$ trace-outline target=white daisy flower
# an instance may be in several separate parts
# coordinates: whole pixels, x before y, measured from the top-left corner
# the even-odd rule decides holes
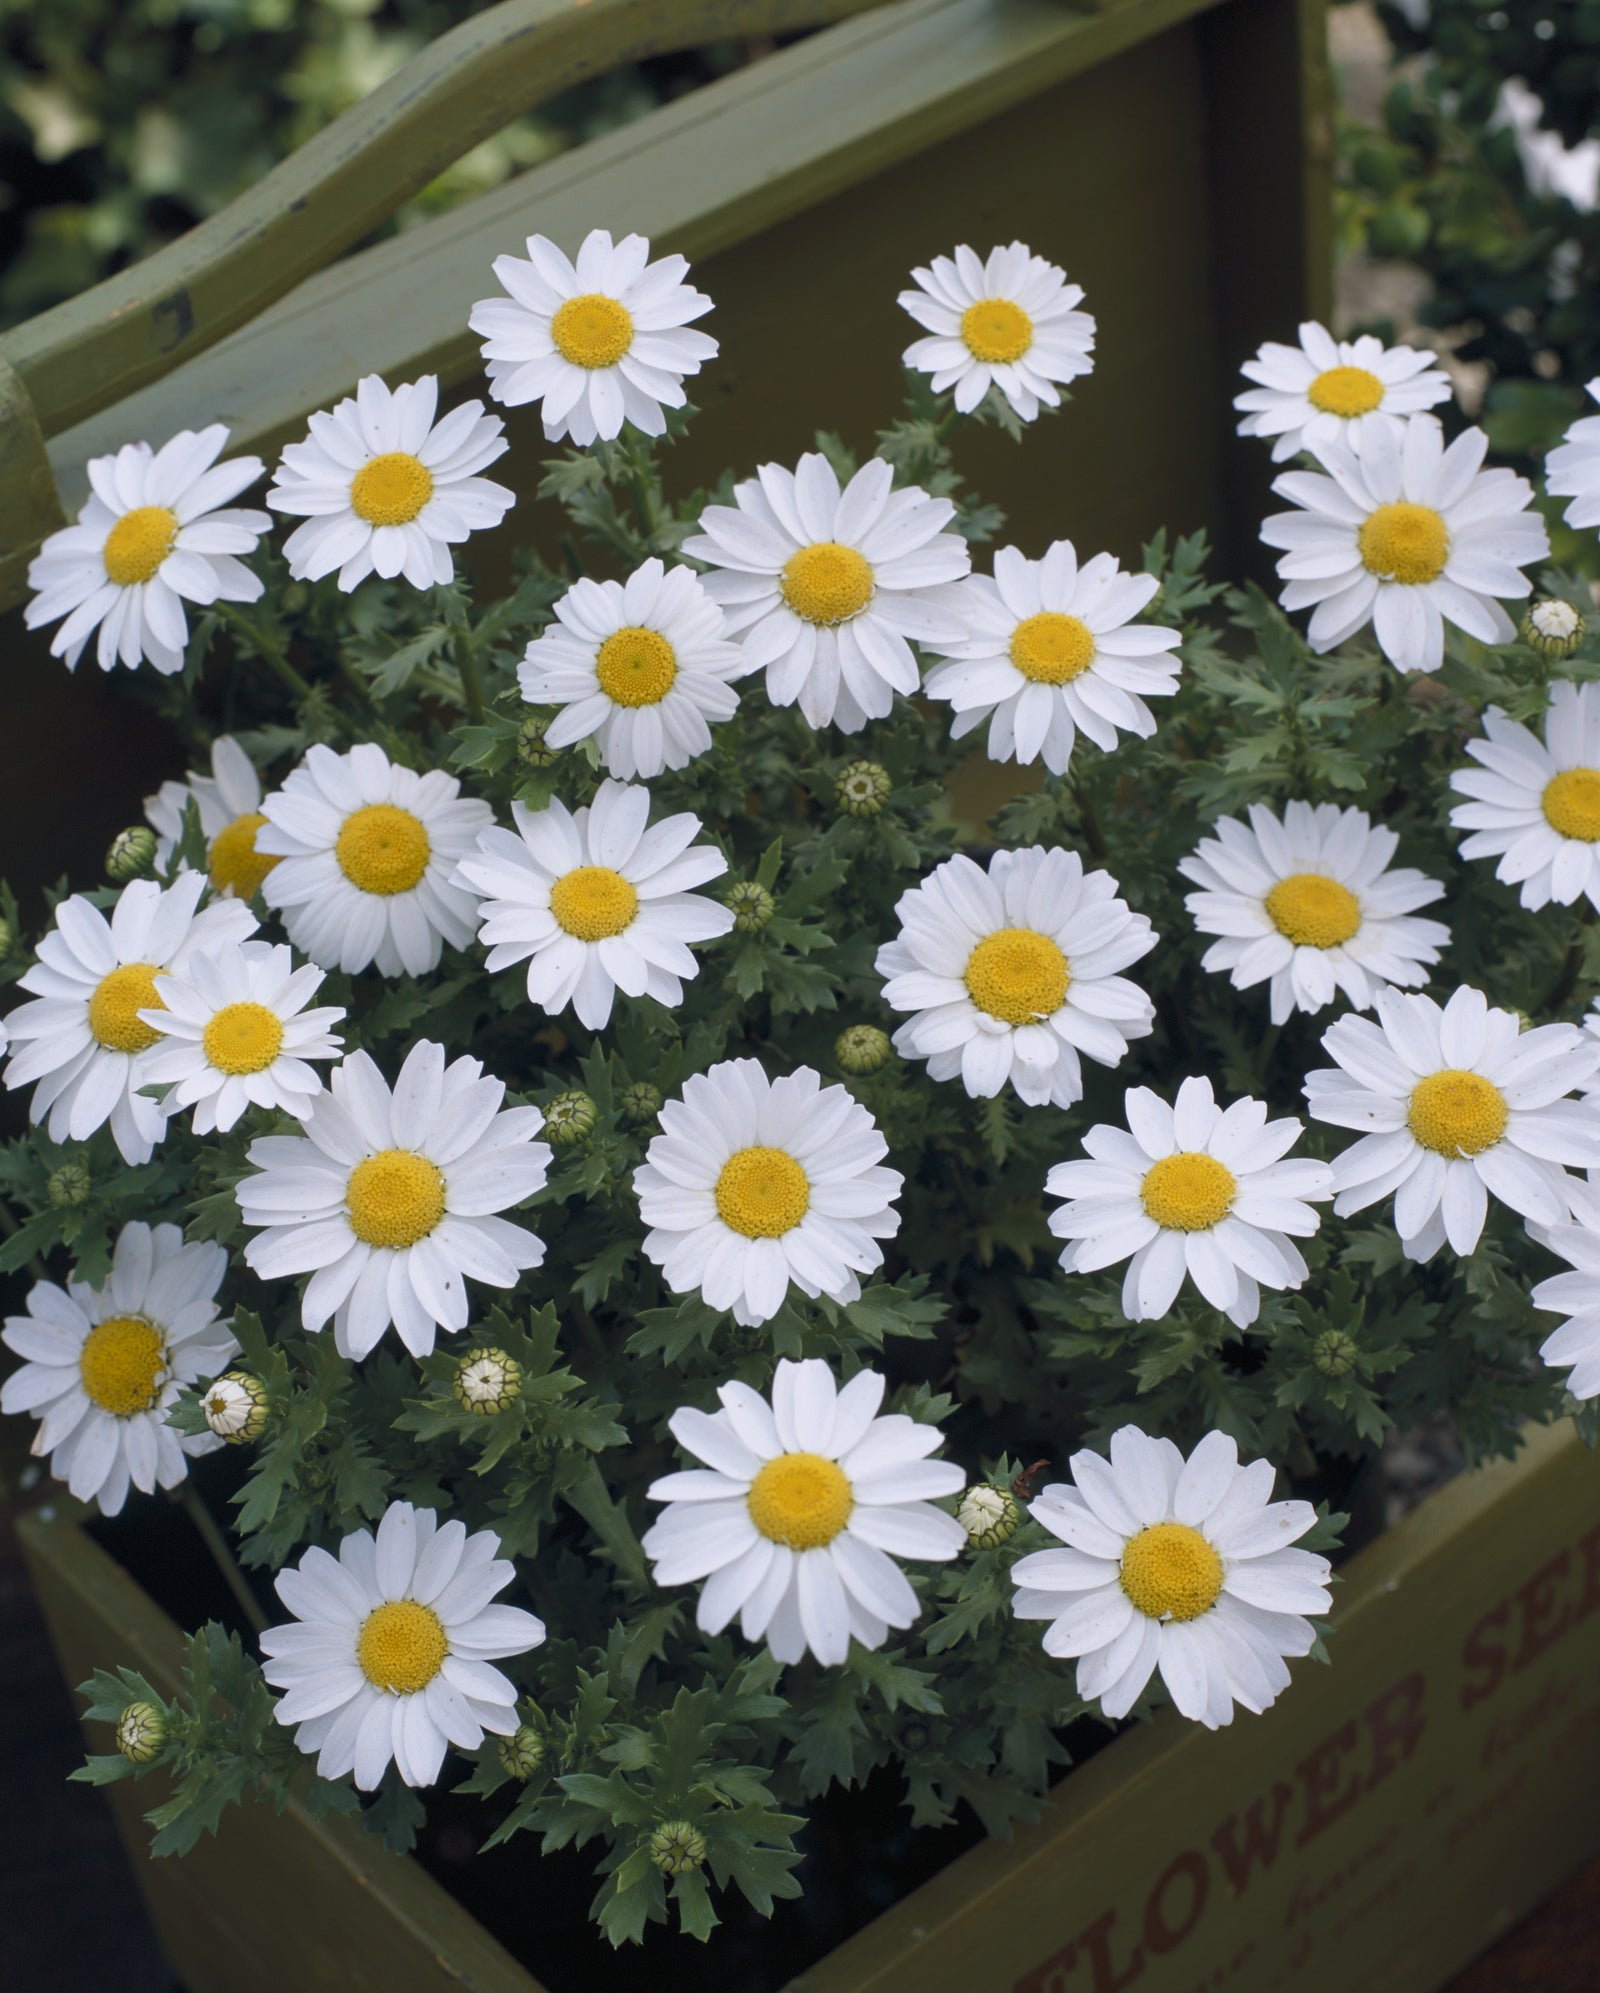
[[[905,366],[931,376],[931,388],[938,394],[953,388],[955,409],[968,414],[997,386],[1020,420],[1031,422],[1038,416],[1041,403],[1054,408],[1062,401],[1057,386],[1092,371],[1096,326],[1093,316],[1076,309],[1084,297],[1082,287],[1067,282],[1064,271],[1016,240],[1007,247],[995,247],[983,261],[966,245],[913,271],[916,287],[900,292],[897,302],[931,336],[914,341],[902,356]]]
[[[268,905],[282,910],[289,939],[323,968],[354,972],[375,964],[381,976],[420,975],[438,966],[444,943],[464,948],[473,932],[471,899],[451,881],[455,866],[493,819],[488,804],[462,795],[460,782],[436,767],[421,775],[390,760],[376,744],[362,742],[343,755],[320,743],[310,747],[304,760],[261,805],[267,824],[254,836],[257,853],[285,860],[266,875],[262,889]]]
[[[1262,803],[1249,806],[1249,825],[1224,817],[1192,855],[1179,861],[1179,871],[1201,888],[1184,901],[1200,932],[1222,937],[1204,954],[1203,968],[1229,972],[1233,987],[1244,990],[1271,978],[1271,1022],[1281,1026],[1295,1009],[1314,1014],[1341,992],[1356,1009],[1369,1009],[1377,986],[1418,986],[1451,937],[1443,923],[1412,917],[1414,910],[1442,898],[1445,888],[1413,868],[1387,869],[1400,841],[1391,829],[1374,827],[1363,811],[1290,801],[1281,819]]]
[[[1218,1430],[1207,1433],[1186,1460],[1177,1446],[1128,1424],[1111,1437],[1109,1463],[1094,1451],[1080,1451],[1069,1460],[1074,1483],[1047,1485],[1030,1507],[1031,1516],[1066,1546],[1025,1555],[1012,1568],[1017,1618],[1050,1621],[1041,1645],[1054,1658],[1077,1658],[1077,1693],[1114,1720],[1127,1715],[1157,1669],[1179,1713],[1212,1729],[1231,1723],[1235,1704],[1259,1715],[1291,1681],[1284,1657],[1308,1654],[1317,1636],[1306,1616],[1328,1613],[1330,1564],[1323,1556],[1289,1546],[1314,1526],[1317,1512],[1305,1501],[1273,1502],[1274,1468],[1264,1459],[1240,1466],[1234,1440]]]
[[[1546,485],[1549,494],[1573,499],[1564,516],[1567,523],[1576,528],[1600,526],[1600,416],[1591,415],[1575,420],[1566,431],[1562,443],[1548,453],[1545,461]],[[1587,383],[1586,392],[1595,401],[1600,403],[1600,375]]]
[[[1160,589],[1154,576],[1123,574],[1111,554],[1096,554],[1080,570],[1072,543],[1058,540],[1040,561],[1029,561],[1012,547],[995,554],[993,578],[973,574],[960,586],[968,633],[960,640],[936,646],[944,660],[927,677],[923,690],[953,707],[952,738],[962,738],[988,720],[988,758],[1025,764],[1041,758],[1051,773],[1066,774],[1078,730],[1107,753],[1116,747],[1118,728],[1148,738],[1157,725],[1141,694],[1167,696],[1176,690],[1180,663],[1168,654],[1182,641],[1179,630],[1130,623]]]
[[[1474,833],[1461,844],[1461,856],[1470,859],[1497,857],[1496,878],[1520,888],[1521,905],[1536,911],[1552,903],[1568,905],[1585,895],[1600,908],[1600,687],[1560,681],[1553,684],[1543,726],[1544,741],[1493,705],[1484,713],[1484,738],[1466,742],[1466,752],[1483,767],[1453,772],[1450,787],[1473,800],[1451,808],[1451,824]]]
[[[303,1120],[323,1081],[308,1061],[339,1058],[343,1044],[329,1029],[347,1015],[341,1007],[305,1008],[325,980],[322,971],[308,964],[296,969],[289,946],[254,942],[220,944],[190,954],[182,972],[155,977],[157,1007],[138,1013],[164,1040],[145,1055],[142,1082],[173,1085],[161,1106],[169,1114],[193,1107],[192,1129],[199,1135],[230,1131],[249,1107],[280,1108]]]
[[[27,1296],[27,1314],[8,1318],[0,1340],[25,1361],[0,1387],[0,1411],[35,1414],[40,1421],[31,1452],[50,1456],[50,1470],[79,1500],[95,1502],[106,1516],[121,1512],[130,1484],[142,1492],[174,1487],[186,1477],[189,1458],[207,1454],[223,1443],[211,1434],[182,1435],[166,1422],[182,1388],[224,1372],[239,1346],[213,1299],[228,1267],[226,1252],[214,1243],[185,1244],[177,1225],[125,1225],[114,1247],[110,1274],[101,1288],[70,1279],[65,1287],[39,1281]]]
[[[1083,1096],[1080,1053],[1105,1066],[1119,1064],[1131,1040],[1150,1034],[1155,1007],[1140,988],[1117,973],[1148,953],[1158,940],[1148,920],[1119,899],[1117,881],[1106,871],[1086,873],[1076,853],[1035,846],[995,853],[986,870],[962,854],[943,862],[896,903],[901,932],[878,950],[875,965],[891,1008],[914,1013],[896,1032],[893,1045],[905,1058],[926,1059],[930,1078],[942,1081],[960,1077],[970,1098],[993,1098],[1009,1083],[1026,1105],[1070,1106]]]
[[[224,899],[196,912],[207,881],[190,872],[165,889],[149,879],[131,882],[120,895],[109,920],[84,896],[73,895],[56,906],[54,930],[40,942],[37,962],[19,981],[35,997],[5,1019],[13,1053],[4,1075],[8,1089],[37,1081],[29,1120],[47,1120],[51,1141],[83,1141],[108,1121],[120,1154],[129,1166],[145,1163],[166,1130],[166,1111],[139,1091],[149,1078],[147,1056],[162,1036],[144,1014],[161,1006],[156,977],[185,971],[194,956],[253,935],[257,924],[245,903]]]
[[[1535,1307],[1566,1318],[1540,1347],[1539,1356],[1550,1367],[1570,1367],[1566,1385],[1572,1396],[1583,1401],[1600,1395],[1600,1201],[1593,1179],[1570,1197],[1576,1222],[1563,1222],[1541,1230],[1538,1237],[1571,1268],[1534,1286],[1529,1298]]]
[[[196,804],[202,831],[208,841],[207,871],[213,887],[218,893],[250,899],[279,858],[256,851],[255,834],[267,821],[261,811],[262,791],[259,775],[243,748],[230,736],[219,736],[212,744],[210,776],[190,770],[183,781],[165,781],[155,795],[144,799],[145,818],[157,833],[155,867],[166,872],[182,834],[184,816],[191,799]]]
[[[909,695],[920,688],[920,673],[908,639],[939,648],[966,635],[959,594],[947,586],[967,575],[971,562],[966,542],[949,527],[955,505],[912,486],[894,492],[891,467],[874,457],[842,489],[825,457],[811,452],[792,473],[772,463],[734,489],[735,506],[707,505],[683,553],[712,567],[703,584],[726,613],[729,632],[740,636],[749,668],[765,667],[767,697],[777,706],[796,704],[814,729],[832,723],[848,734],[891,712],[895,692]]]
[[[266,500],[277,511],[305,518],[283,544],[292,577],[313,582],[337,571],[339,589],[349,593],[368,576],[402,577],[416,589],[450,582],[455,572],[450,546],[465,542],[473,531],[497,526],[516,500],[513,491],[477,475],[507,450],[501,418],[485,413],[481,401],[469,400],[435,423],[439,381],[431,374],[391,391],[375,373],[359,380],[356,395],[310,417],[305,440],[286,446]]]
[[[1548,536],[1527,481],[1506,469],[1480,470],[1488,440],[1482,429],[1468,429],[1446,449],[1437,418],[1423,414],[1367,434],[1360,457],[1342,443],[1319,444],[1313,453],[1329,475],[1300,471],[1279,476],[1272,489],[1301,509],[1267,518],[1260,532],[1265,543],[1286,550],[1278,565],[1284,609],[1315,608],[1307,631],[1313,650],[1326,653],[1371,621],[1383,654],[1401,671],[1438,671],[1443,661],[1443,627],[1446,621],[1487,644],[1509,643],[1516,629],[1496,597],[1521,598],[1531,591],[1521,566],[1549,556]]]
[[[552,1150],[537,1138],[543,1119],[534,1105],[500,1111],[506,1088],[469,1056],[448,1064],[439,1044],[422,1040],[410,1049],[391,1094],[371,1056],[357,1051],[332,1070],[328,1087],[308,1107],[304,1137],[260,1137],[247,1152],[258,1173],[241,1179],[234,1193],[247,1222],[264,1228],[245,1248],[244,1259],[263,1280],[310,1273],[300,1317],[307,1331],[319,1331],[332,1317],[339,1353],[359,1360],[368,1354],[391,1324],[414,1357],[431,1354],[437,1326],[453,1332],[468,1325],[467,1278],[507,1291],[545,1256],[541,1240],[495,1213],[524,1203],[544,1187]]]
[[[651,263],[649,239],[630,233],[614,245],[610,232],[596,228],[584,239],[574,265],[550,238],[535,233],[526,239],[527,258],[497,256],[493,271],[509,296],[476,302],[469,313],[469,328],[483,336],[482,350],[493,398],[510,407],[539,401],[547,440],[567,438],[580,447],[617,437],[625,421],[649,437],[665,433],[664,408],[684,406],[683,381],[719,352],[716,340],[688,327],[712,308],[712,300],[684,283],[690,264],[678,254]]]
[[[668,1505],[641,1541],[659,1586],[705,1579],[695,1618],[700,1629],[716,1635],[739,1613],[745,1639],[765,1642],[776,1660],[791,1664],[809,1652],[826,1667],[846,1662],[851,1637],[870,1650],[917,1619],[920,1603],[894,1557],[949,1561],[965,1547],[966,1531],[954,1517],[929,1504],[959,1492],[966,1478],[958,1465],[926,1458],[941,1442],[940,1429],[899,1414],[878,1416],[886,1380],[864,1369],[838,1390],[828,1363],[813,1359],[776,1364],[770,1401],[737,1381],[719,1386],[720,1410],[679,1409],[668,1424],[682,1447],[707,1466],[663,1476],[647,1492]]]
[[[1337,1215],[1349,1216],[1395,1193],[1394,1223],[1407,1256],[1425,1262],[1447,1241],[1458,1256],[1472,1253],[1483,1230],[1489,1192],[1534,1225],[1556,1225],[1567,1218],[1576,1184],[1561,1166],[1600,1166],[1600,1111],[1566,1097],[1600,1068],[1600,1042],[1572,1024],[1552,1024],[1524,1030],[1516,1013],[1490,1007],[1481,991],[1461,986],[1443,1008],[1424,995],[1377,991],[1377,1022],[1343,1016],[1325,1032],[1321,1043],[1340,1069],[1310,1072],[1304,1089],[1313,1118],[1364,1134],[1333,1163]]]
[[[649,792],[641,787],[606,780],[590,805],[571,812],[557,799],[539,813],[512,802],[516,834],[494,826],[480,832],[476,850],[462,858],[453,877],[460,892],[478,895],[479,939],[489,950],[487,966],[492,972],[526,959],[528,998],[553,1016],[570,1004],[584,1027],[598,1031],[609,1021],[616,991],[675,1007],[683,1001],[683,979],[698,975],[699,965],[687,944],[719,937],[733,929],[734,911],[694,890],[727,870],[721,851],[692,843],[703,827],[694,813],[679,813],[648,828]]]
[[[1099,1123],[1082,1140],[1089,1160],[1058,1163],[1046,1178],[1047,1193],[1070,1201],[1049,1217],[1050,1230],[1068,1241],[1059,1261],[1064,1271],[1088,1273],[1129,1258],[1120,1302],[1129,1321],[1160,1320],[1169,1313],[1187,1274],[1205,1300],[1243,1328],[1259,1314],[1261,1287],[1289,1291],[1303,1284],[1309,1269],[1292,1239],[1314,1235],[1321,1220],[1312,1203],[1331,1197],[1335,1180],[1327,1164],[1309,1159],[1282,1160],[1303,1130],[1299,1119],[1267,1120],[1267,1106],[1247,1096],[1220,1110],[1207,1078],[1184,1080],[1172,1108],[1147,1088],[1129,1089],[1125,1103],[1128,1131]]]
[[[680,1098],[663,1104],[660,1128],[633,1180],[648,1231],[643,1250],[675,1294],[698,1290],[709,1307],[729,1310],[742,1326],[757,1326],[780,1311],[792,1282],[804,1294],[846,1305],[860,1297],[859,1275],[882,1266],[880,1239],[894,1236],[901,1222],[892,1202],[904,1184],[900,1173],[879,1166],[889,1148],[872,1117],[841,1085],[823,1086],[818,1073],[805,1067],[772,1082],[753,1059],[723,1062],[686,1081]]]
[[[555,624],[528,644],[518,675],[523,698],[531,705],[563,707],[544,735],[548,747],[558,749],[595,735],[602,767],[622,779],[649,778],[686,765],[711,747],[710,722],[731,719],[739,701],[730,681],[753,668],[740,647],[724,639],[724,614],[690,568],[669,569],[652,557],[623,583],[580,579],[554,606]]]
[[[253,456],[216,463],[230,432],[219,422],[199,432],[180,431],[157,451],[144,441],[87,463],[92,494],[72,525],[49,535],[29,567],[28,584],[37,592],[23,614],[29,630],[62,619],[50,650],[74,669],[90,637],[98,630],[96,657],[103,670],[149,662],[166,676],[181,671],[189,635],[184,601],[203,606],[218,601],[253,602],[262,595],[263,581],[235,557],[253,552],[258,538],[273,523],[266,512],[231,507],[231,501],[263,475],[264,464]]]
[[[1236,397],[1233,406],[1244,414],[1238,434],[1274,439],[1274,463],[1328,443],[1342,443],[1360,452],[1373,430],[1450,400],[1452,390],[1448,375],[1431,364],[1437,359],[1432,350],[1403,346],[1387,348],[1374,336],[1364,335],[1353,341],[1338,341],[1317,322],[1302,323],[1298,347],[1267,341],[1240,371],[1257,386]]]
[[[295,1727],[298,1748],[317,1757],[318,1775],[332,1780],[352,1775],[359,1790],[376,1790],[391,1760],[408,1786],[435,1784],[449,1743],[466,1752],[481,1744],[484,1734],[511,1735],[517,1727],[516,1687],[489,1662],[533,1650],[545,1640],[544,1622],[522,1608],[490,1603],[515,1577],[514,1565],[497,1557],[501,1540],[492,1530],[468,1534],[463,1522],[392,1501],[374,1533],[364,1528],[343,1538],[337,1558],[314,1546],[275,1579],[275,1588],[296,1621],[266,1629],[260,1636],[266,1682],[286,1692],[273,1711],[279,1724]]]

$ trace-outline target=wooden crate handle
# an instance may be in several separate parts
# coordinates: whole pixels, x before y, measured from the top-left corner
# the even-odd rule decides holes
[[[581,81],[643,57],[720,40],[772,35],[825,25],[883,4],[883,0],[506,0],[448,31],[222,210],[143,261],[11,331],[0,343],[0,563],[8,566],[62,521],[62,509],[39,443],[102,411],[238,329],[350,246],[467,152],[523,113]]]

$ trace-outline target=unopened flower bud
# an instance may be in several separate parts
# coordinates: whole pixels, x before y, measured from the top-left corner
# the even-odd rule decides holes
[[[775,898],[769,890],[756,882],[740,882],[731,887],[726,896],[726,903],[733,912],[736,931],[748,933],[758,932],[770,922],[776,909]]]
[[[1312,1346],[1312,1360],[1319,1372],[1332,1379],[1348,1376],[1357,1366],[1359,1351],[1356,1342],[1344,1332],[1330,1329],[1318,1335]]]
[[[655,1120],[662,1105],[662,1095],[657,1088],[646,1082],[634,1082],[623,1089],[618,1102],[622,1117],[629,1126],[641,1127]]]
[[[535,1773],[544,1761],[546,1750],[545,1740],[539,1731],[524,1723],[511,1735],[497,1739],[497,1750],[502,1766],[511,1777],[525,1781]]]
[[[579,1089],[560,1093],[545,1106],[542,1134],[557,1149],[575,1145],[591,1133],[597,1121],[596,1102],[586,1093]]]
[[[888,1062],[892,1048],[888,1035],[878,1027],[867,1025],[856,1025],[848,1028],[837,1037],[834,1049],[836,1062],[842,1071],[853,1076],[867,1076],[877,1072]]]
[[[468,1412],[488,1416],[508,1410],[520,1395],[523,1376],[521,1365],[504,1350],[493,1346],[480,1346],[469,1351],[458,1361],[452,1388],[458,1403]]]
[[[1546,598],[1533,604],[1522,621],[1521,634],[1525,642],[1547,660],[1563,660],[1574,655],[1584,640],[1586,625],[1580,613],[1564,601]]]
[[[127,1705],[117,1719],[115,1734],[116,1750],[132,1764],[147,1764],[156,1757],[165,1742],[166,1727],[163,1713],[148,1702],[139,1701]]]
[[[518,758],[526,767],[545,768],[554,764],[564,750],[548,746],[545,738],[551,721],[531,715],[523,721],[518,732],[516,748]]]
[[[122,830],[113,840],[106,857],[106,872],[112,880],[121,883],[140,877],[148,871],[154,859],[157,841],[155,833],[147,826],[139,825]]]
[[[690,1822],[679,1820],[663,1823],[651,1833],[649,1848],[651,1861],[662,1872],[669,1875],[688,1873],[703,1866],[707,1852],[703,1835]]]
[[[78,1164],[65,1164],[50,1174],[46,1186],[49,1203],[55,1208],[77,1208],[87,1202],[91,1191],[92,1180],[86,1168]]]
[[[840,772],[835,783],[836,802],[840,810],[853,817],[868,817],[880,813],[892,792],[892,783],[888,773],[880,764],[864,759],[850,761]]]
[[[15,943],[15,936],[10,923],[4,919],[0,917],[0,960],[4,959],[10,955]]]
[[[1021,1511],[1016,1498],[1007,1490],[986,1484],[971,1486],[964,1494],[957,1510],[957,1520],[967,1532],[970,1546],[979,1549],[994,1549],[1009,1540],[1021,1524]]]
[[[244,1444],[259,1437],[267,1421],[267,1393],[259,1379],[244,1371],[235,1370],[224,1374],[207,1386],[201,1401],[201,1408],[209,1430],[231,1444]]]

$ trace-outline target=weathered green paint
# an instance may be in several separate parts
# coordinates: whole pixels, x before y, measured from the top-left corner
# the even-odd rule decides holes
[[[69,390],[61,368],[109,332],[95,316],[108,285],[13,335],[10,350],[44,413],[57,480],[69,507],[82,502],[84,461],[134,436],[158,439],[201,421],[227,420],[237,449],[274,450],[303,427],[305,416],[378,370],[393,380],[438,371],[448,384],[478,373],[477,344],[465,326],[470,302],[493,289],[490,263],[535,227],[573,244],[589,226],[633,227],[697,259],[727,359],[739,353],[740,275],[794,247],[752,318],[798,299],[815,316],[826,304],[848,339],[850,366],[817,366],[818,340],[787,342],[813,358],[780,379],[761,373],[782,342],[744,340],[743,385],[722,362],[706,379],[705,447],[725,449],[714,413],[738,401],[745,436],[758,384],[766,412],[804,415],[801,436],[834,414],[834,397],[871,392],[882,420],[894,401],[895,354],[907,331],[892,303],[909,264],[969,233],[975,240],[1023,233],[1083,275],[1080,243],[1114,244],[1133,321],[1103,320],[1102,368],[1145,362],[1167,399],[1091,386],[1125,453],[1177,454],[1168,417],[1176,373],[1195,408],[1185,419],[1204,444],[1184,447],[1204,500],[1183,523],[1215,522],[1225,374],[1265,327],[1281,330],[1326,299],[1326,162],[1318,151],[1323,0],[1115,0],[1090,11],[1057,0],[905,0],[832,28],[301,284],[210,351],[151,358],[155,257],[139,294],[145,340],[119,345],[113,374],[79,366]],[[392,153],[396,98],[441,43],[347,119],[369,116],[371,145]],[[350,236],[323,214],[315,242],[291,231],[297,270]],[[1126,89],[1113,117],[1101,85],[1148,49],[1149,77]],[[372,178],[338,182],[341,200],[360,198],[360,228],[382,209]],[[830,288],[836,269],[870,267],[877,290]],[[201,256],[209,223],[164,254]],[[221,322],[199,313],[183,354]],[[847,0],[818,0],[808,19],[845,10]],[[279,171],[311,174],[312,146]],[[468,142],[493,124],[486,111],[464,128]],[[260,208],[277,174],[246,199]],[[1150,409],[1149,437],[1135,433],[1140,410]],[[396,181],[390,207],[418,182]]]
[[[1568,1426],[1534,1432],[1521,1459],[1457,1479],[1349,1564],[1335,1593],[1333,1667],[1296,1662],[1291,1687],[1268,1714],[1211,1734],[1167,1712],[1117,1741],[1055,1788],[1046,1817],[1010,1842],[980,1845],[791,1984],[790,1993],[1348,1993],[1431,1993],[1600,1846],[1600,1466]],[[349,1823],[250,1806],[226,1814],[221,1834],[179,1860],[148,1861],[141,1814],[163,1790],[153,1779],[108,1788],[173,1967],[190,1993],[446,1993],[540,1993],[536,1981],[424,1873],[363,1838]],[[66,1676],[76,1684],[97,1665],[132,1664],[170,1692],[179,1648],[178,1630],[67,1515],[25,1518],[21,1539]]]
[[[523,112],[587,77],[652,54],[722,39],[777,34],[836,20],[882,0],[506,0],[444,34],[223,210],[134,267],[22,326],[4,342],[47,434],[55,434],[202,352],[330,261],[476,145]]]

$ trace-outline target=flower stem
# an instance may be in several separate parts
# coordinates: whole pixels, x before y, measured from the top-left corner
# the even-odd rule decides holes
[[[275,634],[264,624],[258,626],[227,604],[217,603],[216,607],[223,620],[231,629],[244,636],[255,655],[268,665],[280,679],[298,702],[303,702],[312,696],[312,686],[289,661]]]
[[[195,1527],[230,1591],[253,1630],[258,1634],[266,1628],[268,1622],[222,1532],[191,1483],[186,1478],[177,1492],[177,1500]]]
[[[456,659],[466,698],[469,715],[474,722],[482,724],[486,717],[481,679],[469,632],[463,628],[456,632]]]

